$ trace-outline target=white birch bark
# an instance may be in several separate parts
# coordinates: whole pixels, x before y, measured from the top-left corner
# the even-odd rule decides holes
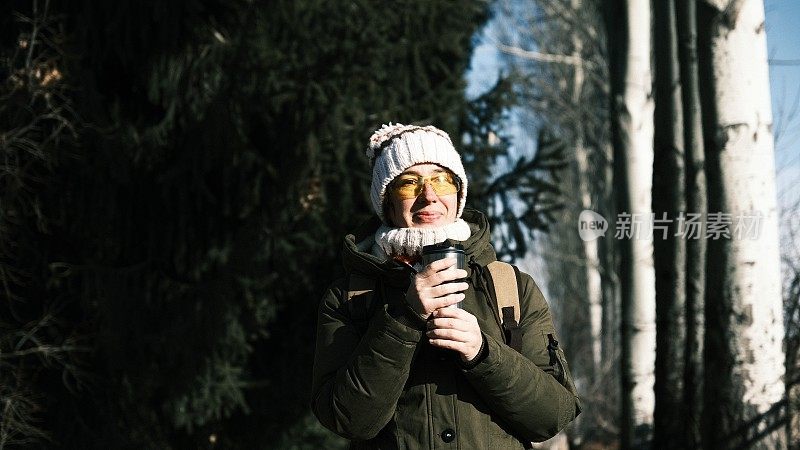
[[[734,284],[728,288],[733,296],[733,314],[742,320],[733,320],[733,335],[739,338],[738,354],[734,355],[735,367],[744,382],[744,403],[755,407],[758,413],[763,413],[784,396],[784,357],[782,342],[784,335],[780,275],[773,139],[763,2],[759,0],[732,1],[738,8],[729,8],[730,28],[722,24],[711,40],[717,121],[716,137],[720,150],[720,170],[725,213],[730,213],[735,223],[738,216],[752,214],[761,215],[759,238],[751,239],[732,236],[729,280]]]
[[[593,376],[598,376],[600,369],[602,342],[601,330],[602,324],[602,286],[600,270],[599,247],[597,240],[583,241],[583,248],[585,260],[588,302],[589,300],[590,333],[592,340],[592,370]],[[593,210],[590,185],[591,178],[596,175],[590,171],[588,150],[584,144],[584,127],[580,120],[575,125],[575,155],[578,168],[579,191],[582,210]],[[572,103],[576,110],[580,108],[584,81],[585,76],[582,57],[583,41],[577,33],[573,32],[571,36],[573,58],[576,62],[574,66],[574,76],[572,94]],[[570,5],[571,10],[578,11],[581,7],[581,0],[571,0]]]
[[[602,284],[600,270],[599,246],[597,240],[583,241],[583,251],[585,259],[585,268],[587,284],[586,288],[590,309],[589,313],[592,342],[592,356],[593,372],[595,376],[600,373],[600,368],[602,344]],[[588,152],[580,137],[575,142],[576,159],[578,166],[579,187],[581,207],[585,210],[593,210],[589,185],[590,171],[588,159]]]
[[[649,0],[628,0],[626,6],[628,14],[628,42],[629,46],[625,79],[624,109],[622,113],[628,115],[621,134],[628,142],[625,158],[629,212],[641,221],[642,227],[638,236],[634,234],[630,242],[632,261],[630,268],[630,285],[622,287],[632,301],[623,320],[623,326],[629,328],[631,354],[630,369],[631,370],[634,424],[636,429],[652,428],[655,402],[654,388],[655,342],[655,279],[652,236],[648,232],[652,203],[651,193],[652,183],[654,121],[654,104],[652,94],[651,43],[651,8]]]

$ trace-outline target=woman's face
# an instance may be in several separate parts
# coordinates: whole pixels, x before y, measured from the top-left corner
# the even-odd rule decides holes
[[[387,192],[389,199],[387,216],[394,226],[399,227],[422,228],[429,228],[440,227],[455,222],[458,208],[458,192],[438,195],[432,184],[437,181],[425,180],[422,190],[415,198],[404,198],[396,192],[395,186],[402,182],[409,183],[414,182],[414,176],[429,177],[442,174],[449,176],[452,181],[457,179],[451,172],[438,165],[429,163],[427,164],[418,164],[410,167],[396,178],[387,188]],[[439,189],[441,193],[447,189]]]

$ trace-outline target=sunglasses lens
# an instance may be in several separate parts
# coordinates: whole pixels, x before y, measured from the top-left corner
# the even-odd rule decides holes
[[[423,182],[418,176],[412,175],[400,175],[394,182],[392,187],[395,194],[399,197],[405,199],[418,197]]]
[[[437,195],[447,195],[454,194],[458,192],[458,188],[452,177],[449,173],[441,173],[428,178],[428,180],[433,188]]]
[[[429,183],[437,195],[448,195],[458,193],[458,187],[453,178],[449,173],[438,173],[428,177],[424,177],[410,174],[406,175],[400,175],[392,184],[392,190],[396,196],[402,199],[407,199],[416,198],[422,192],[425,182]]]

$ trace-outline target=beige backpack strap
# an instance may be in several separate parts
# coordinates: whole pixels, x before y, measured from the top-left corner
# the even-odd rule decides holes
[[[500,316],[501,322],[505,322],[502,312],[504,307],[513,307],[514,315],[514,319],[518,325],[520,318],[520,302],[516,275],[513,265],[500,261],[495,261],[486,265],[489,271],[494,285],[497,298],[498,311],[500,312]]]
[[[497,306],[506,343],[512,348],[521,352],[522,342],[522,331],[520,327],[521,312],[516,269],[510,264],[499,261],[495,261],[487,265],[493,283]]]
[[[375,286],[375,280],[354,272],[350,274],[348,288],[347,300],[349,301],[353,299],[353,297],[373,293]]]
[[[349,277],[347,297],[348,307],[350,310],[353,319],[358,321],[366,319],[374,293],[376,282],[374,278],[370,278],[358,273],[352,272]]]

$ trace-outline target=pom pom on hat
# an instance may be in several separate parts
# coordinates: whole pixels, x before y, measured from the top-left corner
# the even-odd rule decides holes
[[[366,154],[373,168],[371,191],[371,200],[375,211],[384,222],[389,222],[382,212],[387,186],[393,179],[415,164],[434,163],[451,171],[459,178],[460,188],[457,218],[461,218],[465,205],[467,190],[467,177],[460,157],[447,133],[433,126],[420,126],[389,123],[376,130],[370,138]]]

